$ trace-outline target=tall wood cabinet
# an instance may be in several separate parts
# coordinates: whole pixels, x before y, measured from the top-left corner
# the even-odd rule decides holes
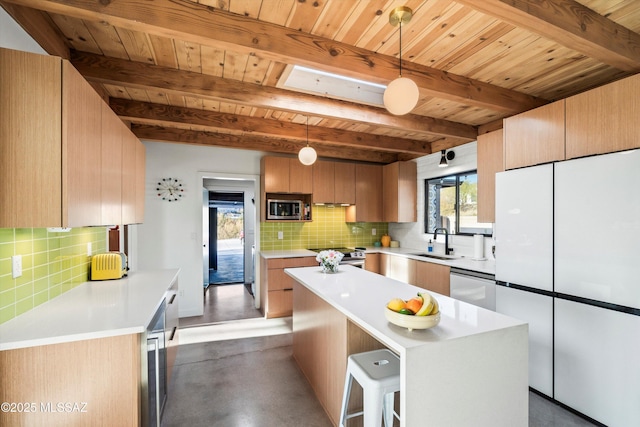
[[[417,222],[417,163],[408,161],[406,162],[396,162],[389,164],[383,166],[383,221],[388,222]]]
[[[123,134],[127,134],[135,151],[142,144],[108,108],[99,96],[69,62],[60,58],[0,48],[0,109],[2,116],[0,122],[0,184],[2,207],[0,211],[0,228],[40,227],[76,227],[132,223],[136,220],[124,222],[119,211],[124,170],[129,170],[129,166],[123,164],[126,155],[120,149]],[[144,197],[144,189],[137,195],[134,183],[133,205],[142,207],[145,202],[134,199]],[[132,172],[144,174],[144,165],[133,162]]]
[[[495,174],[504,171],[503,129],[494,131],[477,136],[477,172],[478,176],[477,193],[477,214],[479,222],[487,223],[491,223],[495,222]]]
[[[583,93],[566,99],[566,158],[570,159],[590,155],[601,154],[631,149],[640,147],[640,75],[635,75],[618,81]]]
[[[355,167],[356,179],[356,204],[348,207],[345,214],[346,222],[383,222],[382,195],[382,166],[376,165],[362,164],[358,163]]]
[[[505,158],[505,169],[511,169],[564,160],[565,156],[565,100],[561,100],[508,118],[504,120]]]

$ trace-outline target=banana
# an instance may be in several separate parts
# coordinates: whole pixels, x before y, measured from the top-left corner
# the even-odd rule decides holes
[[[430,314],[430,315],[434,315],[438,313],[439,311],[439,306],[437,300],[436,300],[433,298],[434,305],[432,310]]]
[[[426,293],[419,293],[419,294],[423,299],[423,304],[419,311],[414,315],[419,316],[426,316],[432,314],[434,307],[437,302],[432,298],[430,294]]]

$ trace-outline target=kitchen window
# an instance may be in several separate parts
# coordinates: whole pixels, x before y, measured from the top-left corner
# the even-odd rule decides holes
[[[477,234],[492,235],[492,223],[479,223],[477,219],[477,171],[470,171],[461,173],[425,180],[425,233],[432,234],[436,228],[445,227],[450,234],[457,234],[468,235]]]

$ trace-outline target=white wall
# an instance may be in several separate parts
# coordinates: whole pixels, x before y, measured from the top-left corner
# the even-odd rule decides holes
[[[418,221],[414,223],[389,223],[389,234],[393,240],[399,241],[401,247],[416,249],[426,251],[428,241],[433,238],[433,234],[425,234],[424,219],[425,214],[424,191],[424,180],[477,169],[477,143],[475,141],[452,149],[455,153],[455,158],[449,162],[449,166],[445,168],[438,168],[441,156],[440,152],[429,155],[416,159],[417,167],[417,207]],[[449,245],[455,249],[455,255],[473,256],[473,236],[449,236]],[[444,236],[439,235],[435,250],[439,252],[444,252]],[[485,237],[485,256],[491,254],[491,245],[493,245],[493,239]]]
[[[0,47],[30,52],[40,54],[47,54],[47,52],[38,45],[33,38],[24,31],[2,7],[0,7]]]
[[[212,178],[218,176],[237,177],[260,176],[260,159],[265,153],[254,151],[143,141],[146,148],[145,223],[133,227],[137,265],[137,269],[180,268],[179,285],[182,292],[180,303],[180,317],[201,315],[203,311],[202,228],[202,199],[203,177]],[[164,177],[180,178],[185,186],[185,196],[179,201],[170,203],[157,197],[155,189],[158,181]]]

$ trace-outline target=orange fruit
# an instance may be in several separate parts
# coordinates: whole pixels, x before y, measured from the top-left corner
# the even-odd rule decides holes
[[[387,307],[388,308],[393,311],[398,312],[401,310],[406,308],[406,306],[405,301],[399,298],[395,298],[388,302]]]
[[[418,297],[413,297],[415,298],[412,298],[406,302],[406,307],[414,313],[416,313],[419,311],[423,304],[423,302],[422,298]]]

